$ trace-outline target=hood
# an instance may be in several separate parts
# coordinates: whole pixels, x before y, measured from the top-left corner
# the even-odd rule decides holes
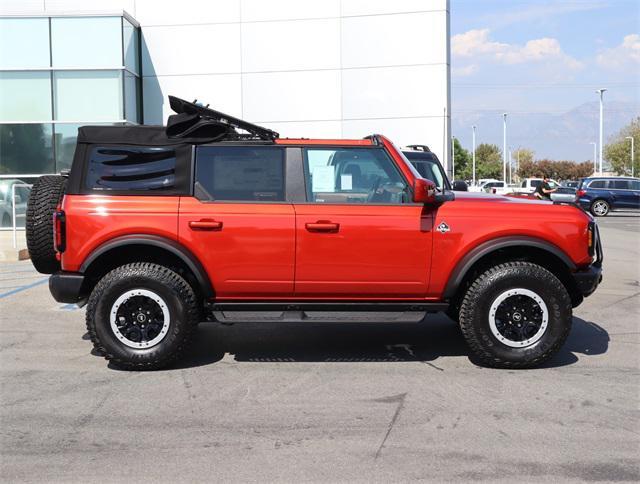
[[[528,198],[520,197],[513,197],[497,194],[492,194],[484,192],[455,192],[455,201],[479,203],[480,202],[495,203],[505,203],[535,205],[553,205],[553,203],[549,201]]]

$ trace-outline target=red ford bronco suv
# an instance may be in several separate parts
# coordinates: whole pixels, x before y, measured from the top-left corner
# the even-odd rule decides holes
[[[455,193],[420,176],[403,154],[386,138],[377,134],[360,140],[280,139],[274,132],[193,103],[170,97],[175,114],[165,126],[89,126],[80,128],[72,168],[66,176],[44,176],[35,183],[27,207],[27,243],[33,263],[38,271],[50,274],[50,290],[57,302],[87,304],[86,324],[95,348],[121,368],[150,369],[166,366],[185,351],[199,321],[227,321],[231,312],[266,312],[272,320],[321,320],[325,313],[340,311],[405,311],[431,313],[444,310],[458,324],[476,360],[488,366],[517,368],[536,366],[558,351],[571,329],[572,309],[595,290],[601,279],[602,252],[596,223],[577,206],[478,193]]]

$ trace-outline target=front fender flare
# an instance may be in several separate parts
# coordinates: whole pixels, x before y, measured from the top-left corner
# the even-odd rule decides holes
[[[544,250],[555,256],[559,259],[572,271],[576,271],[576,266],[568,255],[562,250],[551,243],[544,240],[532,237],[522,236],[508,236],[483,242],[470,251],[457,263],[450,276],[445,289],[443,297],[449,299],[454,297],[465,276],[474,264],[491,252],[508,247],[530,247]]]

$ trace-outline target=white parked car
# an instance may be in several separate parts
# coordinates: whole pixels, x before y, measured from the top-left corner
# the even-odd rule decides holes
[[[519,184],[521,185],[513,190],[516,193],[533,193],[538,186],[543,182],[543,178],[526,178]],[[550,179],[549,184],[551,188],[557,188],[561,186],[556,180]]]
[[[13,227],[13,218],[12,220],[13,210],[12,190],[13,185],[22,185],[26,182],[16,179],[0,179],[0,224],[2,228]],[[15,190],[16,204],[16,223],[17,227],[24,227],[27,201],[30,193],[30,188],[22,186],[18,186]]]

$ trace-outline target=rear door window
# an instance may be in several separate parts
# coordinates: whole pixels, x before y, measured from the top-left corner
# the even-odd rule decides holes
[[[273,202],[285,201],[284,152],[283,148],[260,146],[203,146],[197,148],[196,161],[194,195],[199,199],[205,201]]]
[[[630,184],[629,180],[610,180],[609,183],[609,188],[611,189],[615,189],[626,190],[630,189]]]

